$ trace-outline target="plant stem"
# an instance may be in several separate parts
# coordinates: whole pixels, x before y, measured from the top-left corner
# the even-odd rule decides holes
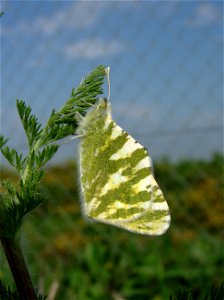
[[[37,297],[33,287],[29,273],[21,250],[17,242],[13,239],[1,238],[1,242],[7,259],[12,273],[19,293],[20,297],[21,300],[37,300]]]

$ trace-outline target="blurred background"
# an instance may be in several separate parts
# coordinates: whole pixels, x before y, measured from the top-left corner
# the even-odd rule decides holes
[[[52,294],[52,299],[111,299],[115,300],[138,299],[168,299],[170,294],[175,294],[181,287],[193,292],[195,299],[202,299],[212,287],[218,287],[224,275],[222,267],[223,261],[223,131],[223,1],[29,1],[1,1],[1,10],[5,13],[1,19],[1,132],[10,139],[9,144],[25,153],[27,149],[26,140],[16,110],[15,99],[22,99],[29,104],[41,123],[46,122],[53,108],[59,109],[70,95],[72,88],[77,86],[83,78],[99,64],[111,67],[111,99],[113,116],[117,123],[148,149],[155,165],[155,175],[164,192],[171,209],[172,223],[169,232],[161,237],[146,237],[133,234],[105,225],[87,222],[81,217],[78,190],[78,175],[76,163],[78,156],[78,141],[72,141],[62,146],[48,167],[42,191],[46,198],[46,204],[31,214],[25,221],[22,242],[35,284],[43,292]],[[10,273],[4,259],[1,260],[0,278],[6,282],[12,282]],[[5,161],[1,158],[1,177],[17,178]]]

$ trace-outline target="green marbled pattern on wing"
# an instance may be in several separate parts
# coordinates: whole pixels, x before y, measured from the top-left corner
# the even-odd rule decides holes
[[[162,193],[153,177],[150,162],[147,151],[129,135],[125,132],[111,119],[109,114],[104,114],[99,118],[99,111],[96,111],[97,118],[92,117],[91,122],[87,127],[88,129],[81,141],[80,153],[81,181],[83,196],[83,201],[84,213],[89,217],[107,223],[135,232],[144,234],[155,235],[162,234],[169,227],[170,219],[168,207]]]

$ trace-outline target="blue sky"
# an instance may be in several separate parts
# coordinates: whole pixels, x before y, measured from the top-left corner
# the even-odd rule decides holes
[[[59,108],[70,94],[72,88],[78,85],[82,77],[100,63],[111,67],[111,99],[114,117],[119,124],[149,149],[153,157],[158,158],[165,155],[172,158],[194,157],[207,158],[215,151],[222,151],[222,117],[223,113],[222,86],[223,78],[222,70],[223,24],[222,1],[28,1],[1,1],[1,8],[5,13],[1,21],[1,131],[11,138],[10,143],[24,151],[26,146],[15,108],[15,101],[18,97],[30,104],[34,112],[42,122],[46,121],[49,113],[54,107]],[[77,147],[75,143],[68,143],[58,155],[57,159],[72,158]]]

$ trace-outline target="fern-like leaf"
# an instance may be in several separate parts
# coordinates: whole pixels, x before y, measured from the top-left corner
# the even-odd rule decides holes
[[[39,168],[46,164],[54,155],[57,151],[59,147],[60,146],[56,145],[52,144],[45,147],[40,151],[38,151],[35,158],[36,160],[36,164],[38,168]]]
[[[7,143],[9,139],[4,138],[4,136],[2,135],[0,135],[0,148],[4,147],[6,143]]]
[[[83,115],[85,115],[87,109],[95,104],[97,100],[97,96],[102,94],[103,90],[102,86],[104,82],[105,72],[105,66],[101,65],[96,68],[89,74],[87,75],[85,79],[81,81],[80,85],[77,88],[72,90],[71,96],[66,102],[62,109],[58,113],[58,120],[69,122],[73,121],[74,123],[75,117],[75,113],[78,112]]]
[[[14,148],[11,148],[7,146],[6,146],[3,148],[2,146],[1,151],[3,155],[13,167],[15,167],[19,172],[20,173],[24,167],[26,160],[26,158],[23,158],[22,154],[20,153],[19,155],[17,152]]]
[[[41,125],[38,121],[35,115],[31,114],[31,110],[30,106],[25,104],[25,102],[21,100],[17,100],[17,109],[22,123],[27,136],[28,142],[30,147],[32,147],[35,141],[40,137],[41,131]]]

